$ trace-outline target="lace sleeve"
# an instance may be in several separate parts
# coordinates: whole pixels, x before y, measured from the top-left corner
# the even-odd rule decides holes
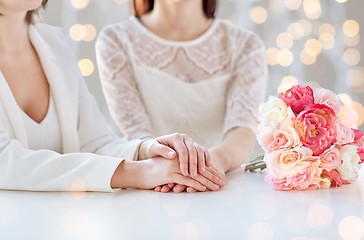
[[[131,66],[126,53],[125,48],[119,37],[121,33],[116,33],[112,27],[107,27],[99,35],[96,45],[96,53],[101,83],[106,100],[112,117],[124,135],[125,138],[132,139],[144,138],[153,136],[151,124],[143,103],[135,81]]]
[[[255,133],[258,120],[258,113],[259,105],[263,102],[265,95],[265,90],[267,71],[267,64],[265,48],[259,37],[254,34],[250,33],[249,37],[242,40],[236,40],[241,49],[236,59],[236,63],[232,79],[229,86],[227,95],[226,112],[224,126],[224,134],[234,127],[246,127],[251,128]]]

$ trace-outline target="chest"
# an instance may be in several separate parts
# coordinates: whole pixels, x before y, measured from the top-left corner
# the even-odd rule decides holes
[[[20,56],[14,54],[2,54],[0,61],[0,69],[6,80],[19,107],[32,119],[37,122],[41,122],[47,113],[49,101],[49,85],[38,57],[34,49],[30,49]]]

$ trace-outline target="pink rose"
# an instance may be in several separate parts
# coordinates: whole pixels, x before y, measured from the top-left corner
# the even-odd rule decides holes
[[[335,147],[335,145],[332,146],[332,147],[324,151],[319,157],[321,161],[320,164],[320,168],[322,168],[328,171],[329,171],[336,168],[338,166],[339,166],[341,162],[339,149]]]
[[[300,140],[298,135],[293,127],[289,126],[284,130],[282,130],[274,128],[268,128],[263,132],[259,134],[257,138],[259,143],[262,147],[267,153],[271,153],[271,152],[298,146],[300,145]]]
[[[353,145],[354,145],[358,146],[357,152],[358,156],[359,154],[360,160],[359,164],[362,164],[364,161],[364,136],[363,132],[357,129],[352,129],[354,132],[354,136],[355,134]]]
[[[316,88],[313,93],[314,99],[314,103],[317,104],[323,104],[328,105],[328,106],[333,108],[335,112],[336,116],[339,116],[342,110],[343,104],[337,95],[332,92],[332,91],[322,88]]]
[[[349,184],[351,182],[342,179],[340,176],[340,174],[335,170],[328,171],[324,170],[322,172],[322,177],[324,178],[328,178],[331,182],[331,186],[336,187],[340,187],[345,184]]]
[[[287,177],[280,178],[276,178],[272,176],[270,171],[268,170],[266,175],[265,180],[266,181],[271,183],[274,189],[281,190],[301,190],[309,188],[312,189],[317,188],[320,186],[317,184],[313,185],[311,184],[318,170],[318,158],[314,158],[314,162],[313,160],[309,165],[298,172],[294,175]]]
[[[335,124],[336,120],[334,110],[326,105],[320,104],[315,104],[308,107],[298,115],[296,119],[295,126],[296,131],[300,137],[302,144],[312,150],[313,155],[317,156],[321,154],[329,147],[336,142],[336,128]]]
[[[305,87],[301,85],[295,85],[284,93],[279,93],[279,98],[283,100],[287,105],[291,107],[291,108],[294,112],[298,113],[305,109],[306,107],[311,105],[314,104],[313,90],[310,86]]]
[[[301,171],[309,165],[309,161],[313,159],[312,155],[312,151],[308,148],[304,147],[295,147],[297,148],[276,151],[269,153],[264,154],[264,161],[272,176],[275,178],[291,177]],[[318,157],[314,157],[315,159],[319,159]]]
[[[337,138],[336,136],[337,144],[342,145],[350,143],[354,141],[354,132],[351,128],[346,126],[342,121],[338,120],[336,126]]]

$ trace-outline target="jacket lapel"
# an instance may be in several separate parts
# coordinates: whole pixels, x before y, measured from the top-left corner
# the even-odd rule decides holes
[[[50,86],[51,92],[54,98],[55,103],[61,127],[63,150],[64,153],[75,152],[79,151],[79,144],[78,140],[77,129],[73,129],[77,126],[77,116],[72,116],[72,110],[71,100],[65,84],[63,71],[67,71],[66,69],[62,69],[62,62],[57,61],[57,57],[50,46],[54,42],[46,42],[42,37],[36,25],[29,25],[29,36],[33,46],[35,48]],[[53,47],[57,50],[57,45]],[[50,33],[41,33],[44,34],[52,34]]]
[[[20,110],[13,95],[9,86],[5,78],[1,72],[0,70],[0,96],[1,102],[2,102],[6,112],[8,120],[12,129],[12,133],[10,133],[13,137],[17,139],[26,147],[28,146],[27,139],[27,137],[24,124],[20,113]]]

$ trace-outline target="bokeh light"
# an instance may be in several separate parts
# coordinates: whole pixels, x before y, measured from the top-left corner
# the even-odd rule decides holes
[[[267,19],[268,15],[266,10],[262,7],[259,6],[252,9],[251,14],[251,20],[256,23],[259,24],[260,24],[264,23]]]
[[[316,89],[321,87],[319,83],[320,82],[314,81],[311,81],[307,82],[307,85],[311,87],[312,89]]]
[[[78,65],[80,69],[83,76],[90,76],[94,71],[94,63],[89,59],[81,59],[80,61],[79,59]]]
[[[74,8],[78,9],[82,9],[88,6],[89,5],[89,1],[91,0],[71,0],[71,3]]]
[[[298,84],[298,82],[296,78],[292,76],[285,76],[282,80],[280,85],[277,90],[278,92],[279,93],[284,92],[289,89],[293,86]]]
[[[347,216],[340,221],[338,231],[340,237],[344,240],[357,240],[362,239],[360,238],[364,236],[364,225],[363,220],[356,216]]]
[[[357,65],[359,63],[360,59],[360,53],[357,49],[353,48],[349,48],[345,50],[344,55],[344,59],[345,63],[351,66]]]
[[[358,93],[363,93],[364,91],[364,68],[360,67],[356,67],[356,68],[351,69],[347,75],[347,77],[346,82],[351,91]]]
[[[312,23],[308,20],[306,19],[302,19],[304,20],[301,20],[298,22],[302,27],[304,30],[304,36],[307,36],[311,34],[313,29]]]
[[[69,34],[72,40],[76,41],[80,41],[84,39],[86,35],[86,30],[84,26],[80,24],[76,24],[72,25],[69,31]]]
[[[353,37],[350,37],[344,36],[344,41],[347,46],[352,47],[357,46],[360,41],[360,35],[358,34]]]
[[[294,11],[292,10],[296,10],[299,9],[302,3],[301,0],[285,0],[285,5],[288,9]]]
[[[303,24],[297,23],[291,23],[288,27],[287,32],[291,35],[294,40],[298,40],[302,38],[305,34],[305,31],[302,25]]]
[[[317,58],[316,56],[311,54],[312,53],[307,53],[306,49],[303,49],[300,54],[300,58],[303,64],[304,63],[306,65],[311,65],[316,62]]]
[[[312,39],[309,39],[305,42],[304,49],[307,54],[314,57],[318,56],[320,54],[322,47],[320,41],[316,40],[318,39],[310,38]]]
[[[358,115],[358,120],[356,124],[358,128],[359,127],[364,123],[364,107],[361,103],[354,101],[351,105],[354,110],[355,110]]]
[[[335,40],[334,36],[330,33],[322,33],[324,34],[320,34],[319,40],[321,45],[323,49],[327,50],[333,48],[335,44]]]
[[[343,25],[343,31],[345,35],[349,37],[353,37],[357,35],[359,32],[359,24],[354,20],[347,20]]]
[[[267,51],[268,64],[270,65],[274,65],[278,64],[277,57],[277,53],[278,55],[279,50],[275,48],[268,48]]]
[[[277,45],[282,49],[290,49],[292,47],[293,43],[293,36],[292,38],[291,34],[284,32],[285,33],[281,33],[277,36],[276,41]]]
[[[84,25],[85,33],[85,35],[83,39],[85,41],[91,41],[95,39],[96,35],[97,34],[96,29],[93,25],[89,24],[85,24],[87,25]]]
[[[305,13],[306,16],[310,19],[316,19],[320,17],[321,13],[321,5],[319,0],[304,0],[303,5]]]
[[[294,57],[291,51],[290,51],[286,49],[282,49],[284,50],[280,50],[277,54],[277,62],[282,66],[286,67],[292,64]]]

